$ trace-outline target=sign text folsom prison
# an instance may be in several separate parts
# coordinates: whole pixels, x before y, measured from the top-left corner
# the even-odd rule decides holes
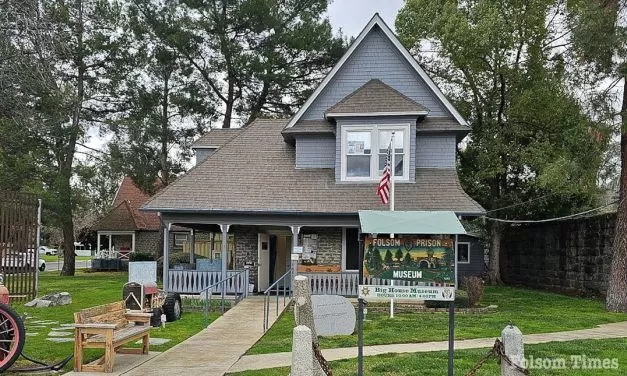
[[[455,287],[449,287],[411,286],[392,286],[370,285],[359,285],[359,297],[367,300],[372,299],[394,299],[417,300],[426,300],[453,301],[455,298]]]
[[[455,253],[453,239],[434,239],[414,237],[392,238],[367,237],[364,243],[364,276],[369,277],[409,281],[440,285],[454,285]]]

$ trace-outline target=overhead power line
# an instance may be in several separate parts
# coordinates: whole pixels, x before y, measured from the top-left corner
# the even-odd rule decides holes
[[[598,211],[613,205],[619,202],[619,200],[617,200],[602,206],[588,210],[578,213],[565,216],[547,219],[537,220],[513,220],[503,219],[491,217],[483,217],[487,220],[495,222],[519,224],[543,223],[559,221],[569,219],[587,214]]]

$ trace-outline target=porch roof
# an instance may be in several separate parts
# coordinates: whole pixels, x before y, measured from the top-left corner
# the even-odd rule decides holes
[[[359,211],[361,227],[363,233],[375,234],[444,234],[449,235],[462,234],[466,234],[465,229],[453,211],[367,211]]]

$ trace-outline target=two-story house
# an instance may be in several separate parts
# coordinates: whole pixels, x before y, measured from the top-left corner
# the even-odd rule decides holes
[[[235,238],[234,268],[250,267],[250,281],[261,291],[290,268],[290,254],[293,245],[304,246],[299,272],[355,274],[359,266],[358,245],[359,210],[386,210],[376,193],[391,135],[395,131],[395,210],[450,210],[461,216],[481,216],[485,210],[463,191],[456,172],[456,146],[471,131],[466,122],[379,16],[375,15],[294,117],[287,119],[258,119],[242,130],[213,130],[196,143],[197,166],[155,196],[142,210],[159,212],[165,225],[179,225],[205,231],[227,231]],[[461,240],[458,257],[460,274],[483,270],[483,251],[469,236]]]

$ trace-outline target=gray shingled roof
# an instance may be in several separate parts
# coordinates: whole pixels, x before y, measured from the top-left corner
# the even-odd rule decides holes
[[[428,113],[429,111],[426,107],[401,93],[377,79],[372,79],[359,88],[326,111],[327,116],[346,114],[377,113],[394,113],[421,112]]]
[[[459,124],[455,119],[446,117],[431,117],[427,116],[425,119],[417,123],[417,132],[426,132],[449,131],[470,132],[471,128],[467,126]]]
[[[287,120],[257,120],[199,165],[161,191],[145,205],[144,209],[165,211],[188,210],[202,210],[332,213],[355,213],[359,210],[370,209],[384,209],[376,193],[376,183],[363,184],[336,184],[334,169],[295,169],[295,148],[284,141],[281,132]],[[396,210],[451,210],[459,213],[478,214],[485,211],[461,189],[455,169],[416,169],[416,184],[396,184]]]
[[[336,126],[328,122],[327,120],[320,119],[318,120],[300,120],[296,123],[294,127],[284,129],[282,132],[285,135],[307,134],[326,133],[331,133],[335,134],[336,130]]]
[[[222,146],[242,131],[242,128],[215,128],[206,133],[197,140],[192,144],[192,148],[218,148]]]

